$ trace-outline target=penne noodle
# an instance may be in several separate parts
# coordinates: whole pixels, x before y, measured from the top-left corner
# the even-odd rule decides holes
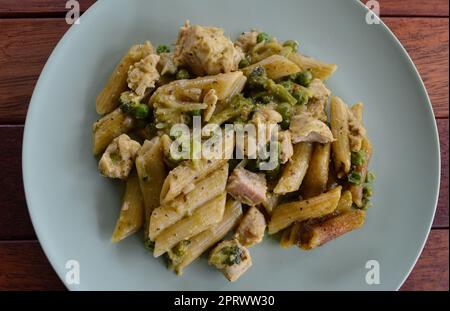
[[[233,143],[224,143],[224,149],[219,159],[202,159],[194,161],[186,161],[171,171],[165,180],[160,195],[160,203],[163,205],[174,199],[180,194],[190,188],[194,182],[198,182],[212,172],[226,164],[234,149],[234,140]],[[227,136],[230,134],[224,134]]]
[[[295,223],[283,231],[282,238],[281,236],[280,246],[283,248],[289,248],[296,244],[296,238],[301,228],[301,223],[299,222],[295,222]]]
[[[158,234],[164,230],[177,222],[186,216],[192,214],[196,209],[212,199],[220,195],[225,191],[228,175],[228,164],[226,164],[212,173],[196,184],[194,189],[190,192],[186,194],[181,194],[173,200],[155,209],[151,215],[149,230],[149,236],[150,240],[154,241]]]
[[[314,77],[319,79],[323,81],[328,79],[337,69],[337,65],[333,64],[328,64],[300,54],[296,53],[292,53],[287,57],[292,61],[299,66],[301,70],[311,70]]]
[[[103,152],[112,141],[115,138],[122,134],[126,133],[132,129],[134,125],[134,120],[122,112],[120,108],[118,108],[94,123],[93,128],[93,154],[98,155]]]
[[[301,187],[301,193],[304,198],[308,198],[316,196],[322,193],[326,190],[329,172],[329,168],[331,145],[329,144],[315,144],[314,149],[309,166]]]
[[[173,267],[178,275],[182,274],[184,268],[195,260],[211,247],[225,237],[229,231],[233,229],[239,222],[242,216],[242,206],[240,202],[232,199],[227,201],[223,218],[220,222],[208,229],[193,237],[189,240],[190,242],[185,249],[184,255],[180,258],[172,258],[180,263],[176,263]],[[168,255],[171,255],[170,251]]]
[[[358,103],[354,105],[351,107],[351,111],[357,120],[361,123],[363,122],[363,115],[364,105],[362,102],[358,102]]]
[[[367,176],[369,163],[372,155],[372,146],[368,138],[364,136],[362,143],[361,150],[364,151],[365,156],[365,160],[362,165],[359,165],[355,167],[354,171],[360,174],[361,178],[361,183],[358,185],[350,184],[349,189],[352,194],[353,202],[359,207],[363,207],[364,203],[363,202],[363,196],[364,184]]]
[[[332,144],[332,148],[334,161],[334,165],[338,178],[341,178],[345,176],[349,173],[351,164],[351,156],[349,138],[348,117],[347,108],[344,102],[340,98],[336,97],[332,97],[330,111],[331,120],[330,121],[331,129],[333,136],[336,140]]]
[[[286,228],[296,221],[303,221],[309,219],[322,217],[331,213],[336,209],[340,198],[342,186],[339,186],[334,189],[315,197],[305,200],[282,204],[274,210],[268,226],[269,234],[274,234]]]
[[[154,257],[158,257],[165,253],[181,241],[186,240],[196,235],[201,232],[206,230],[211,226],[218,223],[222,220],[226,201],[226,193],[223,194],[208,202],[194,212],[193,215],[183,219],[166,229],[156,238],[155,242]]]
[[[352,193],[348,190],[344,191],[343,191],[339,200],[335,213],[338,214],[345,212],[351,211],[353,202]]]
[[[299,233],[299,241],[298,246],[303,249],[308,250],[318,247],[346,233],[359,228],[364,224],[365,216],[365,212],[361,210],[353,210],[341,214],[320,223],[315,223],[310,226],[306,223],[303,225],[302,229]]]
[[[284,194],[296,191],[299,189],[305,175],[307,171],[311,157],[313,148],[313,144],[311,143],[302,142],[294,145],[294,153],[292,157],[289,161],[284,169],[280,178],[274,190],[274,194]]]
[[[135,163],[139,178],[139,182],[145,205],[145,237],[149,236],[148,235],[150,216],[154,209],[159,206],[159,195],[161,191],[163,183],[167,175],[164,164],[161,141],[160,137],[155,137],[150,141],[146,140],[138,153]]]
[[[121,60],[114,70],[107,83],[96,99],[96,109],[98,114],[104,115],[109,113],[118,107],[121,93],[127,90],[127,80],[129,67],[153,52],[153,47],[148,41],[144,44],[132,46],[126,54]]]
[[[133,171],[127,181],[126,190],[124,195],[121,209],[111,241],[114,243],[118,242],[137,232],[142,226],[144,222],[144,205],[137,174]]]
[[[246,76],[250,75],[255,68],[260,66],[264,68],[268,78],[276,80],[289,75],[294,74],[300,71],[300,68],[293,62],[285,57],[278,55],[273,55],[259,62],[247,67],[242,70]]]

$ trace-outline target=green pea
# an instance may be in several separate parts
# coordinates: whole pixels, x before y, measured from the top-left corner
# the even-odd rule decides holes
[[[149,110],[150,110],[148,106],[144,104],[140,104],[135,108],[134,113],[136,119],[140,119],[142,120],[147,118],[149,114]]]
[[[373,189],[371,185],[370,184],[366,184],[363,189],[363,193],[364,197],[368,197],[367,198],[372,196],[373,194]]]
[[[157,54],[168,53],[170,53],[170,48],[166,45],[159,45],[157,48]]]
[[[360,185],[361,183],[361,177],[360,173],[356,172],[357,171],[351,171],[347,177],[348,181],[349,182],[356,185]]]
[[[286,80],[279,83],[279,84],[283,86],[287,91],[292,92],[294,88],[295,85],[294,84],[291,80]]]
[[[373,183],[375,181],[376,177],[374,173],[370,171],[369,171],[366,177],[366,183]]]
[[[246,58],[245,58],[241,60],[239,64],[239,68],[244,68],[250,65],[250,63],[248,59]]]
[[[305,87],[308,87],[313,79],[313,76],[310,70],[305,70],[297,74],[296,81],[296,82]]]
[[[359,166],[364,164],[366,156],[364,151],[362,150],[361,150],[357,152],[352,152],[351,155],[351,164],[355,166]]]
[[[268,41],[270,40],[270,36],[267,33],[263,32],[261,33],[259,33],[257,37],[257,43],[260,43],[264,41]]]
[[[279,104],[276,110],[280,113],[284,121],[285,120],[290,120],[293,111],[292,106],[288,103],[283,103]]]
[[[309,97],[307,93],[301,89],[299,88],[297,88],[292,91],[292,95],[297,101],[297,105],[303,105],[307,103],[309,99]]]
[[[177,73],[176,75],[176,79],[179,80],[190,79],[190,75],[188,71],[184,69],[180,69]]]
[[[283,43],[284,48],[285,47],[291,47],[293,51],[295,51],[296,52],[299,46],[299,43],[297,41],[293,40],[288,40]]]

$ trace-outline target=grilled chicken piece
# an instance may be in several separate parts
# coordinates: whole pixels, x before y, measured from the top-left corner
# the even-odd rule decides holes
[[[233,172],[230,177],[228,181],[227,190],[229,194],[233,196],[237,200],[247,205],[254,206],[260,204],[266,201],[266,190],[267,192],[266,180],[264,174],[259,174],[251,172],[243,168],[237,167]]]
[[[229,281],[233,282],[237,280],[247,269],[251,267],[252,263],[251,257],[249,252],[247,248],[243,246],[235,239],[234,240],[224,241],[218,244],[211,252],[209,258],[209,264],[214,266],[222,272]]]
[[[174,53],[174,61],[177,66],[185,66],[192,70],[197,75],[201,76],[208,75],[212,75],[234,71],[238,69],[240,60],[243,58],[243,53],[233,45],[232,41],[224,35],[223,29],[212,27],[205,27],[197,25],[190,26],[189,22],[186,22],[184,26],[180,29]]]
[[[323,82],[319,79],[314,79],[311,83],[308,89],[312,96],[308,103],[307,107],[307,111],[310,112],[313,117],[320,120],[325,122],[327,118],[326,115],[325,110],[330,94],[331,96],[331,90],[327,89]]]
[[[264,215],[255,207],[251,207],[247,212],[240,223],[236,231],[235,238],[243,245],[247,247],[257,244],[263,240],[265,230],[266,226],[266,221]]]
[[[252,31],[243,32],[235,42],[235,46],[239,48],[245,53],[249,52],[257,43],[257,38],[260,32],[256,30],[250,30]]]
[[[128,80],[127,78],[128,87],[134,91],[137,95],[142,96],[144,95],[147,89],[155,87],[156,82],[159,80],[160,76],[157,67],[158,63],[160,59],[160,56],[156,54],[150,54],[138,62],[131,66],[128,72]]]
[[[126,179],[128,176],[133,166],[134,161],[139,150],[141,146],[138,142],[131,140],[129,136],[125,134],[123,134],[113,140],[104,153],[99,162],[99,166],[98,166],[100,173],[104,176],[112,178]]]
[[[303,113],[293,117],[291,121],[290,128],[292,139],[292,143],[295,144],[301,142],[317,142],[323,144],[333,142],[334,140],[332,133],[329,127],[323,122],[313,117],[308,113]]]
[[[283,164],[287,163],[289,159],[293,156],[294,150],[293,152],[293,147],[291,139],[291,135],[290,131],[282,131],[281,133],[280,131],[278,138],[280,145],[281,150],[280,153],[280,158],[281,164]]]

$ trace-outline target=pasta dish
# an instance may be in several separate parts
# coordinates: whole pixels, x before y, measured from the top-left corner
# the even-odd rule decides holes
[[[96,110],[101,118],[93,124],[93,154],[99,157],[98,169],[103,176],[123,181],[126,185],[116,226],[111,240],[116,243],[140,231],[143,244],[155,257],[166,256],[170,268],[180,275],[188,265],[207,252],[210,264],[222,272],[229,281],[235,281],[252,266],[251,247],[262,242],[266,232],[279,238],[281,247],[297,247],[303,250],[311,250],[362,226],[370,203],[374,174],[368,170],[372,147],[363,123],[363,103],[348,105],[324,84],[338,67],[299,53],[299,42],[292,40],[281,42],[268,34],[255,29],[243,33],[233,42],[220,28],[186,24],[181,27],[174,46],[160,45],[156,48],[149,42],[132,46],[119,62],[96,100]]]

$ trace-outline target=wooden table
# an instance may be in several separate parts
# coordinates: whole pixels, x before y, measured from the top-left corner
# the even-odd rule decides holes
[[[58,278],[41,249],[30,221],[25,200],[22,182],[21,157],[23,127],[30,97],[37,79],[51,51],[68,28],[64,19],[66,12],[64,0],[0,0],[0,185],[0,290],[64,290],[64,286]],[[401,290],[449,290],[449,186],[448,182],[449,94],[448,82],[449,66],[449,9],[448,0],[380,0],[382,18],[403,43],[417,66],[429,92],[437,121],[441,142],[442,166],[442,178],[438,209],[428,241],[419,261]],[[82,12],[95,2],[91,0],[80,0]]]

